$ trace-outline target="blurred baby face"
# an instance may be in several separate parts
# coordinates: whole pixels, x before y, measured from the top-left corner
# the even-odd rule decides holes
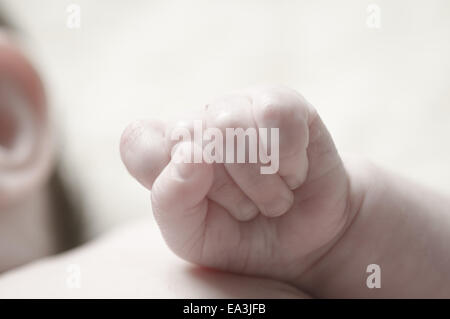
[[[52,165],[52,150],[43,89],[38,75],[25,57],[7,35],[0,33],[0,212],[9,206],[24,200],[30,193],[44,184]]]
[[[52,253],[54,249],[55,242],[51,229],[51,203],[47,183],[53,167],[53,160],[52,143],[48,120],[43,88],[40,79],[32,66],[16,44],[4,33],[0,32],[0,272]]]

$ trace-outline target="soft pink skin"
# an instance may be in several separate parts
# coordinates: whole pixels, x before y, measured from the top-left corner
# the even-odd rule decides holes
[[[136,122],[124,132],[121,144],[122,159],[132,175],[151,190],[153,211],[166,241],[173,251],[184,259],[201,265],[242,274],[262,276],[287,282],[316,297],[380,297],[385,298],[450,297],[450,260],[448,249],[450,238],[450,202],[449,198],[379,168],[368,162],[347,158],[344,165],[336,150],[329,133],[314,109],[296,92],[283,87],[251,89],[228,96],[209,105],[201,116],[210,126],[225,127],[280,127],[280,172],[275,175],[259,175],[257,164],[176,164],[169,160],[172,143],[167,138],[174,124],[167,125],[154,121]],[[382,289],[368,289],[366,267],[371,264],[378,264],[382,270]],[[192,151],[188,142],[178,146],[175,156]],[[288,207],[267,205],[289,202],[290,197],[293,203]],[[240,210],[236,203],[242,201],[247,204],[245,210]],[[181,124],[189,128],[189,120]]]
[[[121,143],[122,158],[130,173],[151,191],[153,212],[167,243],[176,254],[189,261],[209,267],[243,274],[263,276],[293,282],[322,255],[342,231],[353,214],[350,198],[350,180],[326,128],[313,108],[295,91],[282,87],[269,88],[258,88],[236,93],[210,104],[200,116],[212,127],[280,127],[280,171],[274,175],[260,175],[258,164],[176,164],[170,161],[170,144],[167,137],[171,126],[152,120],[134,123],[124,131]],[[241,211],[234,204],[238,199],[249,202],[255,209]],[[288,204],[280,210],[271,210],[269,205],[285,200]],[[191,152],[190,146],[184,142],[176,152]]]

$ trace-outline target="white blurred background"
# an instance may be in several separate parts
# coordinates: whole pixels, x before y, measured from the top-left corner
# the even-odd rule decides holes
[[[127,123],[139,118],[154,117],[162,118],[201,107],[213,98],[233,90],[260,83],[281,83],[295,88],[314,104],[332,133],[340,152],[357,153],[421,182],[450,193],[450,1],[446,0],[314,0],[254,1],[222,0],[183,1],[39,0],[2,0],[0,4],[2,9],[21,32],[21,42],[43,77],[58,132],[59,144],[67,181],[78,188],[82,195],[88,236],[94,236],[124,221],[151,214],[148,192],[131,179],[120,161],[118,146],[121,133]],[[79,29],[67,28],[67,5],[77,3],[81,9],[81,24]],[[366,11],[371,3],[380,7],[380,29],[366,23],[373,12]]]

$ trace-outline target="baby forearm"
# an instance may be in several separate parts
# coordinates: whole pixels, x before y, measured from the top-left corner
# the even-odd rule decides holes
[[[432,191],[371,165],[367,165],[364,169],[350,168],[354,200],[357,210],[343,235],[322,259],[302,277],[302,287],[317,297],[380,297],[384,298],[395,297],[450,297],[450,200]],[[376,264],[380,266],[381,288],[368,288],[365,281],[369,275],[366,271],[369,264]]]

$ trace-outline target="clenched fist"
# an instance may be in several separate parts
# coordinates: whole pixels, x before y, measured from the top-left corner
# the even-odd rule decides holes
[[[121,156],[128,170],[136,179],[151,191],[151,201],[156,220],[169,247],[179,256],[194,263],[218,269],[242,274],[264,276],[287,281],[294,281],[313,263],[317,260],[343,229],[350,217],[349,202],[349,179],[329,133],[314,108],[298,92],[282,87],[249,89],[226,96],[207,105],[202,112],[165,123],[152,120],[136,122],[126,129],[121,139]],[[274,174],[261,174],[262,163],[208,163],[204,161],[198,163],[183,161],[202,146],[195,143],[174,141],[172,132],[181,127],[192,131],[195,119],[204,122],[203,129],[214,128],[221,130],[226,137],[226,128],[278,128],[279,138],[279,170]],[[268,144],[266,137],[263,145]]]

